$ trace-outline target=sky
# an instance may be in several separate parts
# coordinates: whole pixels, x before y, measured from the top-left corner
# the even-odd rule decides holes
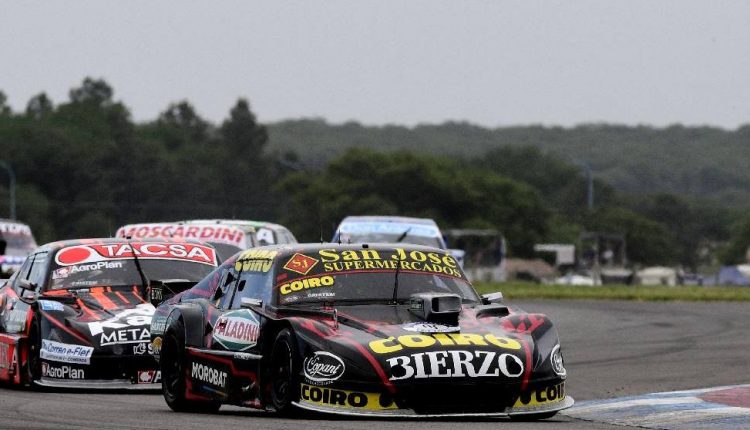
[[[238,97],[246,97],[263,123],[302,117],[320,117],[335,123],[352,120],[371,125],[433,123],[462,120],[490,127],[527,124],[563,125],[598,122],[663,126],[676,123],[734,128],[750,121],[750,1],[656,1],[652,0],[592,1],[349,0],[251,1],[28,1],[0,0],[0,86],[15,111],[23,110],[29,98],[43,90],[57,103],[67,100],[69,90],[88,76],[105,79],[115,89],[115,98],[126,103],[136,121],[152,120],[172,102],[188,99],[200,115],[215,122],[223,120]]]

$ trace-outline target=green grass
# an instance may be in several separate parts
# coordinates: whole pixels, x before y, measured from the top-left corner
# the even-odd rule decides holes
[[[611,285],[594,287],[580,286],[545,285],[521,282],[508,282],[506,283],[478,283],[474,286],[480,294],[501,291],[507,299],[579,299],[612,300],[655,301],[750,301],[750,287],[740,287],[718,286],[714,287],[694,286],[645,286]]]

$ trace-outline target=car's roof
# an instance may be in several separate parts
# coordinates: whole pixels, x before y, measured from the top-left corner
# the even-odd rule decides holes
[[[47,251],[56,251],[68,247],[80,245],[95,245],[110,244],[133,243],[191,243],[206,244],[203,242],[190,239],[186,240],[182,239],[163,239],[159,238],[149,239],[140,239],[130,240],[122,238],[86,238],[84,239],[75,239],[52,242],[42,245],[36,249],[36,252]]]
[[[415,224],[437,226],[436,222],[432,219],[428,218],[422,218],[399,216],[347,216],[342,220],[342,224],[349,222],[387,222],[409,224]]]
[[[280,229],[287,229],[282,225],[265,221],[248,220],[226,219],[196,219],[192,220],[180,221],[186,224],[221,224],[235,226],[259,228]]]

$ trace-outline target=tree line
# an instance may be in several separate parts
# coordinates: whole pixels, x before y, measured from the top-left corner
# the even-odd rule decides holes
[[[480,136],[471,152],[461,143],[468,124],[431,125],[428,137],[417,138],[419,127],[410,130],[400,127],[370,129],[357,125],[330,126],[320,121],[291,121],[268,125],[260,124],[246,99],[238,99],[220,125],[201,118],[187,100],[168,105],[156,119],[142,123],[134,122],[126,105],[115,98],[113,88],[103,80],[88,78],[70,91],[68,100],[56,105],[43,93],[31,98],[23,112],[13,112],[0,94],[0,157],[12,165],[18,179],[18,218],[30,224],[40,242],[77,237],[108,236],[124,223],[212,217],[273,220],[286,225],[303,241],[328,240],[341,217],[358,214],[393,214],[432,217],[444,228],[494,228],[506,235],[512,256],[532,257],[535,242],[574,242],[583,231],[618,233],[626,236],[629,260],[641,264],[680,264],[692,268],[718,258],[725,262],[741,262],[750,239],[750,220],[737,202],[710,203],[688,194],[666,193],[657,186],[635,191],[611,185],[602,174],[593,181],[595,207],[587,208],[587,181],[579,164],[570,156],[546,149],[555,132],[545,129],[541,139],[537,130],[512,129],[513,143],[487,144],[491,131],[474,130],[469,136]],[[0,180],[0,214],[8,214],[7,182]],[[352,133],[336,133],[325,128],[351,128]],[[620,168],[617,160],[610,160],[612,170]],[[718,169],[715,176],[735,174]],[[680,127],[674,140],[686,132]]]

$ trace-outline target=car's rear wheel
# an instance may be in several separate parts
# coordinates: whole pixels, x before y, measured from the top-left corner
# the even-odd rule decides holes
[[[162,378],[162,390],[167,405],[176,412],[187,412],[210,413],[217,412],[222,404],[215,401],[201,401],[186,399],[186,367],[184,333],[184,323],[179,319],[170,325],[164,336],[160,357],[160,366]]]
[[[32,389],[37,389],[40,387],[34,383],[41,378],[42,368],[42,363],[40,355],[41,345],[41,329],[39,319],[35,316],[31,322],[29,330],[28,341],[28,351],[26,367],[25,383]]]
[[[288,328],[280,331],[276,337],[272,349],[270,363],[271,395],[272,403],[277,412],[283,415],[293,415],[298,409],[292,404],[299,399],[299,384],[297,376],[298,370],[298,360],[296,351],[294,333]]]

